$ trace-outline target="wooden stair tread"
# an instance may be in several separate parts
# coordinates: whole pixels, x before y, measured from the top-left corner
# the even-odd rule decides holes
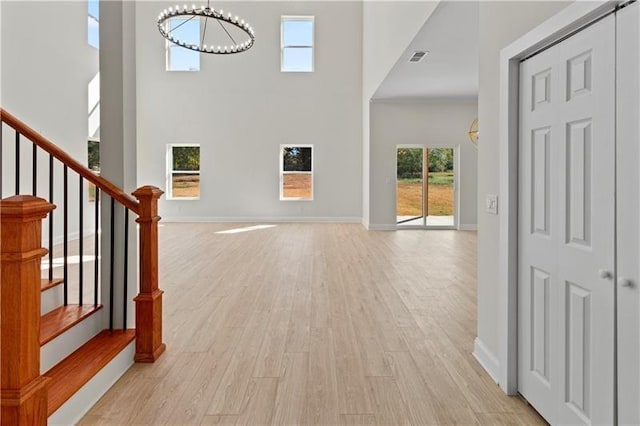
[[[50,379],[48,383],[48,417],[52,414],[114,358],[135,338],[135,330],[104,330],[90,340],[66,358],[46,372],[44,376]]]
[[[52,288],[57,286],[63,283],[65,279],[54,278],[53,280],[43,279],[41,279],[41,291],[45,291]]]
[[[40,330],[40,346],[44,345],[67,330],[102,308],[102,305],[71,305],[59,307],[41,317]]]

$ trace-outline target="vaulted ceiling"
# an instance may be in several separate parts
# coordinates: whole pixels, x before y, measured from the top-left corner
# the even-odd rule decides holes
[[[440,3],[413,40],[375,93],[373,99],[385,100],[398,99],[413,99],[446,98],[469,99],[477,97],[478,91],[478,15],[479,8],[477,1],[446,1]],[[428,55],[418,63],[409,63],[409,59],[415,51],[429,51]]]

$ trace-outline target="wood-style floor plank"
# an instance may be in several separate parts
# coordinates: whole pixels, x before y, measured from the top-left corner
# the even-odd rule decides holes
[[[291,425],[300,424],[302,419],[306,392],[309,360],[308,353],[296,352],[298,353],[288,353],[284,359],[282,376],[279,380],[278,387],[273,416],[273,424],[278,425]]]
[[[316,424],[327,425],[479,424],[544,424],[543,420],[519,398],[506,397],[471,354],[476,331],[476,234],[472,232],[430,231],[370,232],[355,224],[279,224],[269,228],[231,234],[218,231],[246,228],[248,224],[163,224],[160,229],[160,285],[164,292],[164,338],[168,351],[154,364],[135,364],[90,411],[80,424],[93,425],[164,424],[168,425],[229,424],[279,425]]]
[[[228,415],[224,415],[220,416],[205,416],[199,425],[210,425],[227,426],[231,426],[235,425],[238,419],[238,416]]]
[[[243,410],[236,423],[236,424],[249,426],[254,425],[265,425],[270,424],[273,415],[278,385],[278,379],[274,378],[253,378],[250,383],[247,392],[247,405]]]
[[[411,425],[411,420],[409,414],[409,409],[403,399],[396,382],[395,378],[389,377],[369,377],[368,379],[373,402],[373,409],[375,413],[375,418],[379,425]]]
[[[364,414],[340,414],[340,426],[365,426],[376,425],[376,419],[374,415]]]
[[[310,339],[309,368],[306,386],[306,398],[304,406],[303,423],[310,425],[333,425],[339,422],[336,365],[334,356],[332,330],[328,328],[312,328]]]

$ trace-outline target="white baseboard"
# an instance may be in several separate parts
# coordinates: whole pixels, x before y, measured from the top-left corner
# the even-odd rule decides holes
[[[367,227],[368,230],[377,231],[393,231],[397,230],[397,225],[395,224],[369,224],[368,229]]]
[[[162,217],[162,222],[173,223],[213,222],[228,223],[362,223],[362,217]]]
[[[499,383],[499,362],[497,358],[482,342],[477,336],[474,342],[474,350],[473,355],[480,364],[487,372],[493,380],[497,383]]]
[[[460,224],[458,228],[459,230],[464,231],[477,231],[477,224]]]
[[[133,364],[135,352],[135,339],[127,347],[114,358],[99,372],[92,378],[86,384],[49,417],[48,422],[49,426],[60,425],[75,425],[89,410],[115,383]]]

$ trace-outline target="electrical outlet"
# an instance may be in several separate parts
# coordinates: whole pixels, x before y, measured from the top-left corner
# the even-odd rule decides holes
[[[498,196],[493,194],[487,194],[485,203],[486,205],[486,212],[492,214],[497,215],[498,213]]]

